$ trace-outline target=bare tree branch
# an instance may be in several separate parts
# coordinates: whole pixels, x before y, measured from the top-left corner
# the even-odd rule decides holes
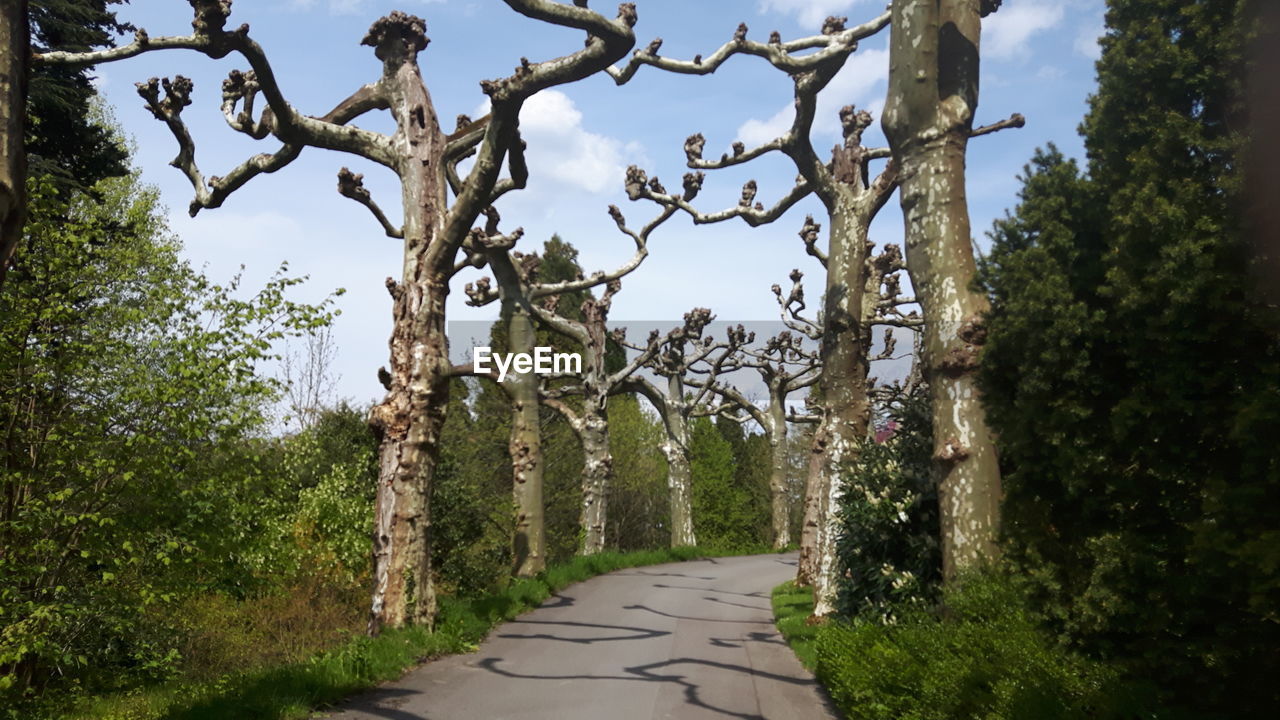
[[[373,201],[370,192],[363,186],[363,175],[354,173],[344,166],[338,173],[338,190],[341,195],[354,200],[365,206],[373,215],[383,228],[388,237],[403,239],[404,235],[402,228],[393,225],[378,205]]]
[[[224,177],[211,177],[206,181],[195,162],[195,143],[181,115],[182,110],[191,103],[192,82],[179,74],[173,80],[153,78],[147,82],[137,84],[138,92],[156,118],[165,122],[179,144],[179,153],[170,164],[184,173],[196,192],[188,210],[193,217],[202,209],[220,207],[227,197],[257,175],[274,172],[289,164],[301,153],[302,145],[285,144],[276,153],[255,155],[233,169]],[[163,81],[164,97],[160,98],[160,89]]]
[[[1009,128],[1021,128],[1025,126],[1025,117],[1019,113],[1014,113],[1007,119],[976,128],[970,131],[970,137],[978,137]]]
[[[705,58],[701,54],[690,60],[679,60],[663,57],[658,54],[663,40],[657,38],[644,49],[635,51],[627,64],[623,68],[611,67],[606,70],[619,86],[629,81],[641,66],[648,65],[671,72],[694,75],[713,74],[727,59],[737,54],[753,55],[764,59],[777,68],[793,75],[809,70],[825,62],[846,56],[855,50],[859,40],[872,36],[888,25],[890,14],[886,12],[869,22],[849,29],[843,28],[843,19],[829,18],[823,34],[782,43],[775,35],[768,44],[747,40],[748,29],[745,23],[739,25],[732,39],[722,45]],[[799,55],[794,53],[815,48],[821,48],[818,52]]]

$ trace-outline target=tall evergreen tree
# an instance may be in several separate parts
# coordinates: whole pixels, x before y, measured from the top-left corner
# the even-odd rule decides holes
[[[982,380],[992,423],[999,435],[1006,475],[1006,545],[1012,562],[1028,573],[1037,599],[1068,638],[1097,654],[1122,661],[1181,703],[1207,711],[1255,714],[1280,706],[1277,689],[1280,591],[1280,462],[1269,442],[1280,426],[1280,349],[1267,331],[1274,314],[1251,295],[1240,209],[1245,120],[1242,99],[1247,1],[1111,0],[1098,70],[1099,86],[1082,129],[1088,154],[1087,176],[1055,150],[1038,153],[1028,169],[1017,212],[995,226],[994,247],[982,275],[993,302]]]
[[[115,35],[132,28],[118,21],[108,6],[128,0],[7,0],[0,14],[0,281],[2,285],[21,238],[25,216],[25,180],[29,170],[35,177],[49,178],[65,198],[70,190],[88,190],[101,180],[124,175],[128,172],[126,151],[91,111],[96,94],[88,67],[30,67],[30,53],[57,50],[83,51],[112,44]]]
[[[31,69],[27,112],[32,120],[27,129],[27,147],[33,175],[53,175],[58,186],[64,188],[87,189],[103,178],[119,176],[127,173],[127,156],[120,144],[113,141],[109,131],[93,119],[90,107],[96,95],[91,68],[39,65]],[[116,35],[134,30],[131,25],[119,21],[112,7],[128,0],[30,0],[31,45],[34,52],[41,53],[57,50],[77,52],[113,45]]]

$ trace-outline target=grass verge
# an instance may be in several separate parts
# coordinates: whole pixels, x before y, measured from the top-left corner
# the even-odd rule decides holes
[[[813,609],[813,599],[811,590],[796,587],[792,580],[775,587],[772,592],[772,606],[777,627],[804,666],[811,671],[815,670],[816,662],[815,644],[820,626],[808,624],[807,620]]]
[[[64,720],[221,720],[227,718],[250,720],[290,720],[304,718],[351,695],[402,675],[408,669],[431,658],[474,650],[494,626],[532,609],[568,585],[617,569],[753,552],[769,552],[761,549],[726,551],[692,548],[681,548],[623,553],[603,553],[557,565],[535,578],[514,580],[501,591],[475,598],[441,597],[441,615],[435,633],[416,628],[388,631],[375,638],[360,636],[303,662],[229,675],[210,682],[175,681],[122,694],[87,699],[71,711],[53,715]]]

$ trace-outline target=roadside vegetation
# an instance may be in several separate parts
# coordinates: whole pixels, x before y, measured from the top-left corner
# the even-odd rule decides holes
[[[944,579],[937,541],[938,505],[926,394],[911,386],[879,398],[878,425],[897,429],[884,443],[868,442],[844,479],[838,611],[818,627],[801,624],[809,599],[786,584],[774,592],[779,627],[850,719],[918,720],[1058,718],[1273,718],[1280,705],[1274,678],[1280,673],[1276,523],[1280,460],[1259,438],[1273,436],[1280,419],[1280,350],[1276,309],[1260,301],[1248,270],[1250,246],[1242,218],[1243,91],[1248,5],[1111,0],[1095,94],[1081,128],[1089,158],[1083,165],[1051,147],[1038,152],[1024,171],[1018,205],[990,231],[991,249],[980,264],[979,284],[991,300],[980,379],[988,421],[997,435],[1004,488],[1000,558]]]
[[[330,648],[284,663],[267,663],[201,680],[182,679],[109,696],[86,699],[72,707],[60,709],[56,716],[70,720],[148,720],[164,718],[174,720],[218,720],[226,717],[259,720],[289,720],[304,718],[355,693],[396,678],[418,664],[440,656],[473,651],[496,625],[534,608],[571,584],[620,569],[726,555],[768,551],[763,546],[732,551],[688,547],[624,553],[610,552],[578,558],[553,566],[535,578],[512,580],[503,589],[475,597],[445,597],[438,625],[434,632],[422,627],[388,630],[373,638],[355,631]],[[255,633],[252,638],[260,642],[270,634]]]

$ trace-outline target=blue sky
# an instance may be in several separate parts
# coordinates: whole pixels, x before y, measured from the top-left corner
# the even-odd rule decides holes
[[[227,128],[218,109],[220,83],[229,70],[244,66],[236,57],[215,62],[195,53],[169,50],[98,68],[99,82],[126,132],[135,139],[144,180],[159,187],[189,258],[215,279],[227,279],[243,264],[248,288],[261,283],[283,261],[311,279],[301,297],[315,300],[337,287],[346,288],[335,330],[340,395],[364,402],[381,395],[374,370],[386,362],[391,306],[382,281],[400,273],[400,243],[385,237],[364,208],[336,194],[336,172],[344,165],[366,174],[366,184],[390,214],[399,203],[393,176],[348,156],[311,149],[277,175],[258,177],[220,208],[187,218],[191,190],[182,174],[167,165],[177,149],[167,129],[144,110],[132,83],[154,76],[186,75],[195,81],[194,103],[184,114],[197,141],[197,157],[206,176],[221,174],[253,153],[273,150],[272,141],[253,141]],[[736,57],[710,77],[678,76],[646,68],[622,88],[603,75],[531,98],[521,118],[532,172],[528,190],[502,200],[505,227],[524,226],[523,250],[532,250],[556,232],[579,248],[586,271],[614,266],[631,255],[630,241],[616,231],[605,210],[613,202],[638,226],[655,208],[627,201],[622,191],[623,170],[634,162],[674,187],[684,172],[683,139],[695,131],[707,136],[707,156],[727,150],[732,141],[762,142],[790,123],[791,83],[759,58]],[[581,34],[525,19],[498,0],[237,0],[231,23],[250,23],[253,37],[266,48],[287,97],[304,113],[320,115],[379,73],[379,63],[359,42],[373,20],[395,8],[425,17],[432,42],[419,59],[438,113],[449,130],[457,113],[480,114],[484,99],[477,83],[509,74],[523,56],[540,61],[580,48]],[[977,139],[970,145],[968,187],[974,233],[985,246],[985,231],[1016,201],[1017,176],[1035,148],[1052,141],[1070,155],[1082,152],[1076,131],[1091,91],[1103,12],[1102,0],[1010,0],[984,23],[979,125],[1022,112],[1028,126]],[[804,269],[816,295],[821,268],[805,254],[797,233],[806,213],[823,214],[811,198],[772,225],[752,230],[740,222],[695,228],[683,217],[674,218],[650,238],[651,258],[625,281],[611,316],[616,321],[677,321],[691,306],[711,307],[722,321],[765,321],[778,317],[770,284],[785,283],[790,268]],[[881,11],[884,0],[637,0],[639,45],[662,36],[664,55],[684,58],[707,53],[728,39],[740,21],[759,39],[776,29],[786,38],[815,33],[826,14],[848,15],[855,24]],[[830,147],[840,140],[836,109],[849,102],[877,113],[884,102],[887,30],[863,44],[820,99],[815,146]],[[745,180],[755,177],[766,204],[789,189],[796,172],[784,159],[765,157],[740,168],[710,173],[698,203],[708,210],[733,205]],[[190,5],[179,0],[133,0],[119,15],[154,35],[189,33]],[[878,243],[902,242],[901,216],[895,199],[881,213],[871,234]],[[450,301],[451,320],[490,320],[497,309],[465,307],[461,283],[483,275],[459,277]],[[390,130],[384,118],[369,116],[358,123],[375,130]],[[877,121],[865,140],[884,144]]]

